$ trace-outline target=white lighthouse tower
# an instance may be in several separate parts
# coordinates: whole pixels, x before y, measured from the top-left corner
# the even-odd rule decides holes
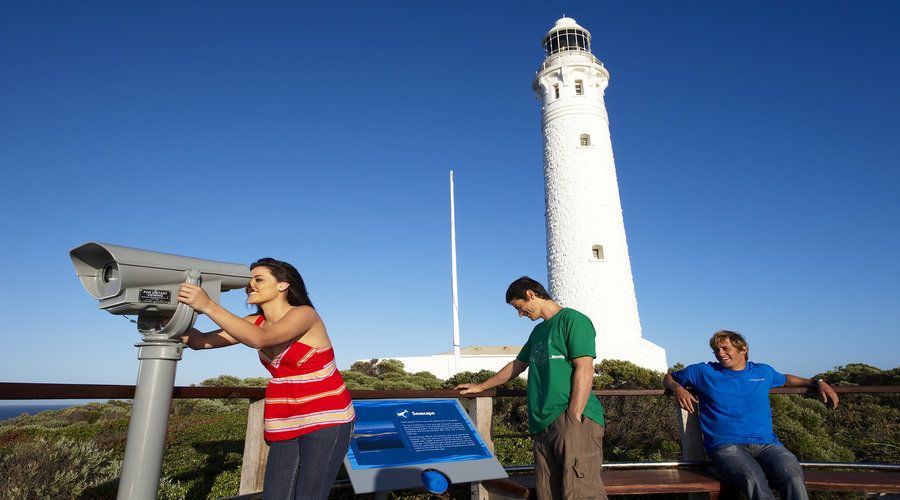
[[[667,367],[664,349],[642,338],[642,334],[626,238],[610,136],[608,114],[603,101],[610,74],[591,52],[589,32],[569,17],[559,19],[543,39],[546,57],[533,82],[533,88],[542,104],[542,127],[544,142],[544,167],[546,202],[547,257],[550,293],[561,305],[579,310],[590,317],[597,331],[597,359],[623,359],[654,370],[664,371]]]

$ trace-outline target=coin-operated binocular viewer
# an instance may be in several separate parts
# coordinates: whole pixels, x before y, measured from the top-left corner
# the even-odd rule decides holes
[[[137,327],[144,340],[138,344],[140,365],[131,419],[129,425],[123,471],[118,490],[118,499],[156,499],[177,361],[181,360],[183,347],[181,337],[195,322],[197,314],[193,309],[177,300],[180,285],[185,282],[201,286],[213,301],[218,302],[221,292],[246,287],[251,277],[249,266],[187,257],[90,241],[70,251],[70,256],[80,279],[88,293],[98,300],[100,308],[117,315],[137,315]]]

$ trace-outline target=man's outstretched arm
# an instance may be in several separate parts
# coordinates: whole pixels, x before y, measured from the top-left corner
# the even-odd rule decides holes
[[[460,390],[462,394],[476,393],[484,391],[503,384],[521,374],[529,365],[516,359],[506,365],[494,375],[482,383],[466,383],[457,385],[454,390]]]
[[[699,402],[692,394],[675,380],[670,373],[666,373],[663,381],[663,385],[674,393],[677,400],[681,408],[692,414],[694,411],[694,404]]]
[[[831,407],[836,408],[840,402],[837,394],[830,385],[823,380],[820,379],[816,380],[804,378],[789,374],[785,374],[786,380],[784,387],[816,387],[824,404],[828,405],[829,399],[831,402]]]

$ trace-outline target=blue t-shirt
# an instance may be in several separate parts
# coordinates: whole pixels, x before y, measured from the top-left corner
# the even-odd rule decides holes
[[[786,381],[785,376],[768,365],[748,361],[744,370],[736,371],[724,368],[717,362],[693,364],[671,375],[683,387],[695,389],[699,394],[700,425],[704,436],[704,447],[708,450],[727,444],[781,444],[772,428],[772,414],[768,392],[770,388],[783,386]]]

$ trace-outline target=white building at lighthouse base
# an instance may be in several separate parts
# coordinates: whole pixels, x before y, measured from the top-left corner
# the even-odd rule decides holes
[[[402,362],[407,373],[414,373],[423,371],[432,373],[437,377],[445,380],[461,372],[477,372],[481,370],[499,371],[502,367],[516,358],[522,346],[473,346],[460,349],[460,357],[456,358],[452,351],[428,356],[410,357],[387,357],[378,359],[394,359]],[[632,342],[605,346],[597,354],[594,364],[599,364],[602,360],[611,359],[629,361],[639,366],[662,372],[667,370],[665,351],[660,347],[642,338]]]
[[[598,343],[598,350],[596,363],[604,359],[612,359],[629,361],[639,366],[653,370],[665,373],[668,369],[665,349],[643,338],[637,338],[615,343],[607,342]]]
[[[455,357],[452,351],[428,356],[412,357],[387,357],[379,359],[394,359],[402,362],[407,373],[414,373],[423,371],[432,373],[437,377],[445,380],[461,372],[476,372],[483,370],[499,371],[505,365],[515,359],[522,346],[473,346],[461,348],[459,358]]]

